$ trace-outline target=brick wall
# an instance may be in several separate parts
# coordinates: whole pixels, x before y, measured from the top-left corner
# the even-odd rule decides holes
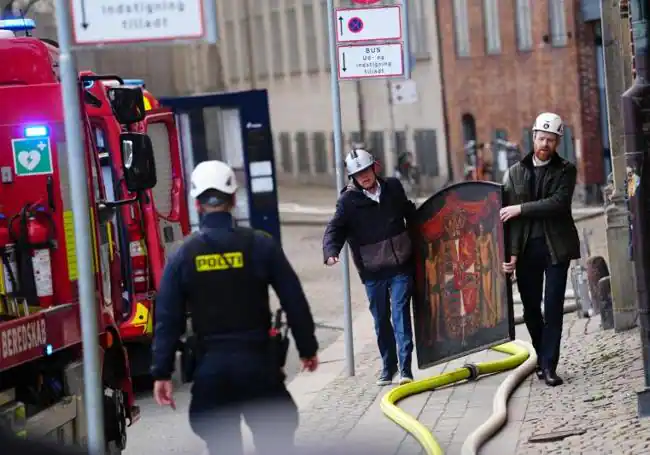
[[[548,1],[544,0],[531,1],[533,50],[521,53],[517,48],[514,0],[498,2],[502,49],[499,55],[486,55],[482,1],[468,1],[471,57],[456,57],[454,27],[453,0],[438,0],[437,4],[441,27],[440,33],[444,83],[444,93],[447,99],[448,133],[455,178],[461,176],[464,159],[461,116],[467,113],[472,114],[476,122],[477,138],[479,142],[489,141],[495,128],[505,130],[509,139],[521,143],[522,133],[525,128],[530,128],[537,114],[544,111],[557,112],[572,130],[577,152],[586,160],[598,162],[588,165],[580,164],[580,181],[594,183],[602,181],[602,150],[598,133],[598,99],[596,90],[593,30],[579,22],[579,0],[567,1],[567,46],[556,48],[544,42],[544,37],[549,35]],[[583,83],[588,87],[584,90],[580,90]]]

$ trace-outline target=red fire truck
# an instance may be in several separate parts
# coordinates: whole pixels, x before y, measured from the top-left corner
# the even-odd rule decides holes
[[[119,251],[122,281],[121,296],[116,295],[115,299],[120,301],[118,312],[119,331],[129,356],[132,377],[148,378],[151,355],[150,349],[153,331],[153,305],[167,254],[179,244],[190,231],[190,225],[186,199],[177,129],[170,109],[160,107],[156,99],[149,93],[143,91],[143,103],[146,114],[143,120],[132,125],[131,130],[149,134],[154,147],[157,182],[154,188],[142,192],[144,197],[139,198],[138,203],[122,206],[113,219],[117,233],[116,243]],[[136,196],[128,191],[121,170],[123,166],[120,154],[110,152],[120,148],[120,134],[123,128],[115,118],[107,94],[111,88],[125,85],[125,81],[118,76],[99,76],[89,72],[81,72],[81,78],[87,93],[97,100],[88,105],[87,109],[98,150],[103,184],[109,201],[120,199],[128,200]],[[126,81],[128,86],[137,86]]]
[[[153,277],[153,288],[157,287],[165,250],[160,241],[162,233],[150,190],[156,186],[156,167],[151,140],[137,124],[147,124],[141,88],[120,86],[94,91],[88,85],[104,78],[86,72],[80,76],[90,206],[87,213],[72,213],[60,83],[58,79],[55,47],[33,37],[16,37],[0,25],[0,155],[0,424],[18,433],[33,437],[53,435],[68,443],[85,444],[82,353],[73,216],[88,216],[91,222],[92,242],[100,341],[106,441],[110,453],[120,453],[126,444],[126,427],[137,419],[128,356],[122,334],[129,325],[135,327],[140,323],[137,304],[153,300],[148,291],[134,285],[139,276]],[[147,251],[145,262],[139,262],[138,250],[131,242],[136,242]],[[99,140],[98,127],[104,127],[104,143]],[[143,275],[137,273],[143,263],[149,268]],[[143,326],[151,323],[151,316],[147,314]],[[110,166],[102,164],[107,152]],[[173,213],[168,218],[172,221],[181,217]]]

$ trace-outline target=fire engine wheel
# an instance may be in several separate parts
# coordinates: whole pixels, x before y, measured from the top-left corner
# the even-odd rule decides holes
[[[127,437],[127,416],[125,402],[125,397],[122,390],[108,389],[104,397],[106,438],[107,444],[107,454],[112,455],[116,455],[121,454],[126,447]]]

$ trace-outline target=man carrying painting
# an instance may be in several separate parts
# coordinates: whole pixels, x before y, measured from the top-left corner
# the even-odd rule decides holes
[[[516,272],[518,286],[524,309],[524,319],[539,358],[537,372],[538,378],[550,386],[562,385],[563,381],[556,373],[560,352],[563,319],[564,297],[570,260],[580,258],[580,243],[571,210],[571,206],[577,173],[576,166],[559,156],[557,150],[564,132],[564,126],[560,117],[553,113],[542,113],[536,119],[533,128],[533,150],[520,161],[511,166],[504,177],[505,193],[504,207],[500,212],[501,222],[508,223],[509,231],[508,245],[510,256],[502,266],[506,273]],[[544,300],[544,315],[541,310],[542,296]]]
[[[383,386],[391,384],[394,376],[399,372],[401,385],[413,381],[411,366],[413,346],[410,303],[413,287],[413,268],[412,247],[406,223],[415,211],[415,206],[407,197],[400,181],[395,178],[379,178],[376,172],[377,164],[373,155],[365,149],[355,147],[346,157],[345,162],[350,183],[342,192],[337,202],[335,213],[324,232],[323,245],[324,263],[329,266],[335,265],[343,245],[348,242],[361,279],[365,287],[374,321],[378,345],[382,358],[383,366],[376,383]]]

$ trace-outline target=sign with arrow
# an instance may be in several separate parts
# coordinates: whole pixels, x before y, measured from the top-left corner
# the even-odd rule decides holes
[[[338,47],[338,72],[339,80],[369,78],[378,78],[399,77],[404,75],[404,55],[402,43],[392,43],[388,44],[360,45],[347,45]]]
[[[400,40],[402,37],[402,29],[401,6],[396,5],[384,7],[350,8],[341,8],[336,10],[336,35],[338,43],[346,43],[391,40]]]
[[[153,41],[195,40],[204,38],[205,34],[203,0],[171,0],[152,2],[117,2],[113,0],[70,0],[73,26],[73,40],[75,45],[89,45],[120,44]]]

